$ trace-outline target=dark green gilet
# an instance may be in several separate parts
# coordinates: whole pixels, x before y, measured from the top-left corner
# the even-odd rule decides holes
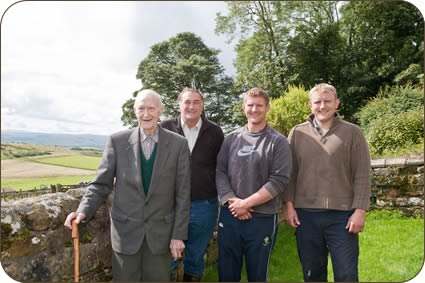
[[[143,150],[140,148],[141,171],[141,172],[143,187],[146,196],[150,188],[151,179],[153,171],[153,168],[155,160],[156,154],[157,144],[156,142],[152,153],[149,159],[147,161],[143,153]]]

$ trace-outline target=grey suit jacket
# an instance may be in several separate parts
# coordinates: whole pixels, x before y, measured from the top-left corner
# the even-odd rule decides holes
[[[85,213],[87,222],[91,219],[100,205],[105,202],[109,194],[113,192],[111,215],[111,238],[112,248],[117,252],[131,255],[137,252],[145,238],[153,254],[163,254],[169,252],[170,239],[186,240],[189,219],[190,203],[190,155],[186,138],[159,127],[159,135],[156,155],[149,193],[145,195],[142,183],[140,153],[139,128],[119,132],[112,135],[106,145],[101,163],[97,171],[97,176],[90,184],[86,193],[83,197],[77,211]]]

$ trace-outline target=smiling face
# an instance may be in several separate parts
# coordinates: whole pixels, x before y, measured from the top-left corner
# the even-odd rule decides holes
[[[134,111],[138,121],[139,127],[143,130],[145,134],[150,135],[154,133],[159,121],[160,115],[162,109],[160,100],[156,95],[145,94],[147,95],[142,95],[136,99],[134,106]]]
[[[266,124],[266,113],[270,110],[270,106],[267,102],[265,98],[261,96],[247,96],[244,102],[244,107],[243,109],[248,121],[248,127],[253,126],[256,128],[263,128]]]
[[[183,120],[187,125],[194,126],[199,120],[200,119],[203,107],[203,101],[201,97],[198,93],[190,91],[187,91],[182,94],[180,98],[179,105],[181,116]]]
[[[329,129],[331,125],[337,109],[338,109],[340,102],[334,93],[327,91],[319,90],[312,93],[309,101],[309,105],[311,110],[320,126],[321,127]]]

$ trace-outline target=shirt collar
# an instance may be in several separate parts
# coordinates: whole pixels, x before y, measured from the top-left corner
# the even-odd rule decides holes
[[[202,125],[202,117],[201,117],[196,124],[194,128],[190,129],[193,130],[200,130],[200,129]],[[187,129],[189,129],[187,125],[185,123],[181,117],[180,116],[181,124],[182,128]]]
[[[142,142],[144,142],[147,138],[151,138],[154,142],[158,143],[159,136],[158,131],[158,129],[159,127],[156,128],[154,134],[151,136],[146,135],[143,130],[139,126],[140,140]]]
[[[312,122],[313,122],[313,126],[317,129],[320,130],[320,126],[318,125],[317,120],[314,116]]]
[[[308,118],[316,130],[318,130],[320,134],[322,134],[322,130],[324,129],[320,128],[320,127],[313,113],[308,116]],[[336,123],[338,123],[340,119],[340,117],[338,113],[335,113],[330,129],[326,129],[329,130],[334,127],[335,127]]]

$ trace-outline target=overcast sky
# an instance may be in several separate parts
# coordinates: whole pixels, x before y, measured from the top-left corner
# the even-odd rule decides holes
[[[133,91],[141,88],[141,82],[135,78],[138,65],[147,55],[152,45],[170,38],[178,33],[189,31],[199,35],[208,47],[223,50],[218,56],[228,75],[234,75],[232,61],[235,57],[234,46],[226,43],[226,37],[214,35],[216,13],[220,11],[226,13],[226,4],[222,2],[95,2],[47,2],[21,2],[11,6],[4,15],[1,28],[1,130],[9,129],[61,133],[81,133],[108,134],[123,129],[120,118],[122,113],[121,105],[132,96]]]
[[[207,46],[222,50],[218,58],[229,76],[234,74],[232,63],[235,58],[234,46],[226,43],[226,35],[217,36],[214,32],[216,13],[220,11],[227,15],[225,2],[164,2],[156,1],[144,2],[130,1],[126,2],[44,1],[25,1],[14,4],[4,13],[1,26],[1,130],[8,129],[60,133],[79,133],[110,134],[123,128],[120,118],[122,113],[121,106],[141,85],[140,81],[135,79],[138,64],[146,57],[152,45],[170,38],[180,32],[190,31],[201,37]],[[1,0],[0,5],[2,13],[15,1]]]

